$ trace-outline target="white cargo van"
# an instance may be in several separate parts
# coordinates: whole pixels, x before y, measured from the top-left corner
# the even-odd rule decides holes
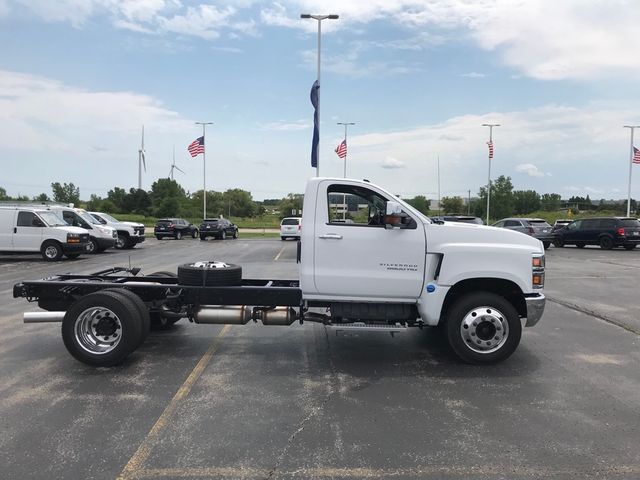
[[[89,235],[86,230],[68,225],[58,214],[43,207],[0,206],[0,253],[4,254],[19,253],[40,253],[46,261],[59,261],[63,255],[69,258],[75,258],[85,252],[90,240]]]
[[[87,253],[98,253],[115,246],[117,238],[117,231],[113,228],[108,226],[104,226],[87,212],[83,209],[60,205],[47,205],[47,208],[61,216],[69,225],[80,227],[88,231],[90,238],[87,247]]]

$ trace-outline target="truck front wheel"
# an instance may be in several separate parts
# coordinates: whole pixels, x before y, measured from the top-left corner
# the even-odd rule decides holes
[[[447,317],[447,337],[450,345],[458,357],[469,364],[487,364],[499,362],[509,357],[515,350],[520,342],[522,327],[518,314],[514,306],[502,297],[489,292],[479,292],[465,295],[459,299],[455,303],[449,310]]]
[[[65,346],[71,355],[79,361],[92,366],[109,367],[121,363],[128,355],[134,351],[141,342],[142,328],[138,308],[130,299],[118,292],[112,291],[102,291],[85,295],[78,300],[67,310],[62,323],[62,335]]]

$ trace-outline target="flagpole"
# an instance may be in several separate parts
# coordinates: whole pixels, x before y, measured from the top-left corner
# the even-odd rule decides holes
[[[490,200],[491,172],[491,157],[492,159],[491,151],[489,151],[488,156],[488,171],[487,194],[487,205],[486,220],[486,224],[489,225]],[[492,145],[492,131],[493,127],[501,126],[499,124],[483,124],[481,125],[489,127],[490,134],[489,135],[489,144]]]
[[[317,81],[318,85],[317,96],[317,105],[316,109],[317,117],[317,129],[319,135],[320,123],[320,102],[321,70],[321,24],[322,20],[331,19],[337,19],[340,17],[336,14],[322,15],[300,14],[300,18],[305,19],[315,19],[318,23],[317,46]],[[320,142],[318,138],[318,143],[316,146],[316,177],[319,177],[319,172],[320,160],[319,156],[320,148]]]
[[[205,148],[203,148],[203,219],[207,219],[206,198],[207,193],[206,188],[206,137],[205,139],[206,131],[206,125],[212,125],[214,122],[195,122],[195,124],[200,124],[203,128],[203,144]]]
[[[439,216],[441,213],[441,201],[440,180],[440,169],[439,154],[437,157],[437,173],[438,193],[438,210]]]
[[[626,125],[622,128],[629,128],[631,132],[630,147],[629,169],[628,182],[628,189],[627,210],[626,214],[628,218],[630,215],[631,185],[632,172],[632,168],[634,153],[634,145],[633,141],[634,137],[634,128],[640,128],[640,126],[626,126]]]

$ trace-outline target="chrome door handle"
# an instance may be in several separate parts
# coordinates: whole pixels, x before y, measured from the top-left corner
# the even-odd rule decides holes
[[[344,238],[342,236],[342,235],[330,233],[328,234],[324,234],[319,236],[318,238],[323,239],[333,239],[335,240]]]

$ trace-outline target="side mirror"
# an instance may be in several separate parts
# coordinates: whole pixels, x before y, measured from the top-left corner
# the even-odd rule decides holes
[[[406,221],[408,217],[402,210],[401,206],[399,203],[392,201],[388,201],[386,205],[386,214],[384,220],[385,228],[389,229],[394,228],[407,228]]]
[[[398,216],[398,217],[402,215],[402,209],[399,203],[392,201],[388,201],[386,205],[386,215],[389,216]]]

